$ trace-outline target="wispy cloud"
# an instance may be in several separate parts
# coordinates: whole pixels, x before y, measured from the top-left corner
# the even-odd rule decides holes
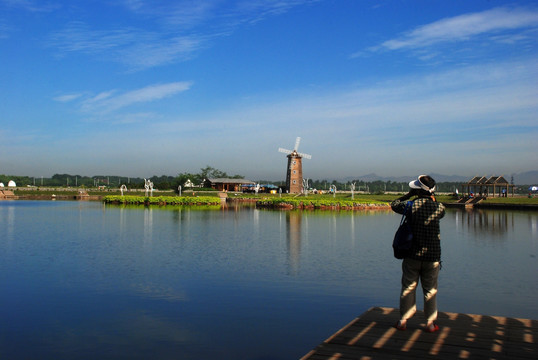
[[[254,22],[260,21],[269,16],[279,15],[287,12],[295,7],[307,4],[318,2],[320,0],[285,0],[281,1],[263,0],[246,0],[238,2],[236,7],[231,9],[230,13],[228,15],[236,17],[240,22],[254,23]]]
[[[131,69],[136,70],[189,59],[196,51],[204,46],[206,39],[199,35],[170,36],[165,33],[150,32],[132,28],[127,28],[111,30],[92,30],[87,24],[80,22],[72,22],[63,30],[53,34],[48,41],[48,45],[59,49],[61,54],[72,52],[78,52],[92,55],[107,61],[113,61],[123,63]]]
[[[480,162],[492,164],[497,160],[497,169],[515,167],[525,168],[526,154],[514,160],[514,153],[527,154],[532,149],[538,129],[535,117],[538,106],[538,90],[535,85],[538,75],[534,59],[524,62],[512,62],[466,67],[419,76],[406,76],[373,86],[358,88],[354,90],[277,103],[267,107],[258,106],[249,114],[242,114],[244,118],[252,117],[260,123],[270,120],[276,130],[286,126],[289,132],[300,135],[315,146],[315,150],[304,150],[316,157],[316,163],[326,166],[337,166],[334,154],[348,152],[351,147],[354,151],[354,161],[373,170],[394,162],[395,158],[400,159],[401,172],[413,167],[417,171],[425,164],[435,164],[442,159],[444,167],[454,171]],[[503,150],[492,158],[483,159],[483,151],[479,148],[488,146]],[[278,131],[269,130],[266,135],[278,139]],[[421,154],[425,162],[416,162],[417,154]],[[361,155],[375,153],[371,159]],[[252,129],[262,124],[252,124]],[[341,167],[350,167],[342,162]],[[423,149],[436,149],[430,152]]]
[[[85,23],[80,21],[72,21],[63,30],[53,33],[50,38],[49,45],[57,47],[62,52],[70,52],[99,53],[124,47],[137,41],[137,38],[143,34],[138,33],[136,29],[128,28],[113,30],[91,30],[89,26]]]
[[[253,106],[231,111],[230,114],[219,114],[218,119],[229,124],[228,131],[254,131],[265,123],[272,123],[273,129],[266,129],[266,136],[279,138],[279,129],[285,127],[291,132],[297,132],[317,143],[319,151],[324,150],[333,154],[335,149],[344,150],[359,139],[364,149],[382,147],[388,149],[405,141],[406,145],[432,143],[443,141],[447,148],[469,142],[477,141],[478,134],[481,141],[491,141],[499,138],[500,134],[512,134],[515,130],[521,137],[536,133],[535,113],[538,108],[538,91],[534,84],[538,78],[538,72],[532,61],[466,67],[420,76],[404,77],[372,86],[326,94],[308,95],[302,98],[294,98],[268,103],[262,99],[258,102],[252,99]],[[324,144],[334,146],[332,150],[323,148]],[[189,127],[181,121],[182,131]],[[241,119],[236,126],[232,119]],[[191,126],[201,126],[199,120]]]
[[[81,94],[68,94],[64,95],[58,96],[52,99],[55,101],[60,102],[69,102],[81,97],[83,95]]]
[[[16,31],[20,29],[20,24],[12,21],[11,15],[11,11],[20,10],[32,13],[47,13],[57,9],[59,5],[47,1],[29,0],[0,0],[0,39],[4,39],[8,38]]]
[[[318,0],[294,0],[272,1],[265,0],[241,1],[230,4],[215,0],[202,2],[190,1],[173,2],[159,1],[125,0],[123,4],[125,8],[141,18],[149,19],[161,29],[156,32],[155,28],[133,27],[103,29],[84,21],[72,21],[65,28],[50,35],[48,45],[57,48],[61,55],[73,52],[79,52],[95,56],[107,61],[120,62],[128,66],[130,70],[138,70],[190,60],[201,50],[209,46],[214,39],[228,35],[242,24],[261,20],[266,17],[281,14],[296,6],[317,1]]]
[[[27,11],[34,12],[49,12],[58,9],[59,5],[48,1],[30,0],[0,0],[0,4],[12,8],[21,8]]]
[[[150,1],[146,0],[124,0],[123,3],[129,10],[137,14],[152,17],[168,25],[189,29],[203,25],[210,25],[213,30],[233,24],[238,25],[242,23],[249,23],[259,21],[269,16],[279,15],[287,12],[295,7],[321,1],[319,0],[241,0],[237,1],[207,0],[202,1],[182,0],[173,2],[154,0]],[[218,29],[217,33],[222,33]]]
[[[143,88],[117,94],[115,90],[103,92],[91,98],[84,100],[82,104],[82,110],[89,112],[101,112],[106,113],[114,111],[137,104],[151,102],[172,96],[191,88],[192,84],[191,82],[175,82],[171,83],[151,85]]]
[[[206,46],[208,39],[202,36],[196,35],[190,35],[188,36],[180,36],[163,39],[156,36],[154,41],[138,42],[120,51],[122,55],[123,62],[135,70],[149,68],[153,67],[191,59],[196,53],[199,50]]]
[[[535,41],[533,36],[528,33],[529,29],[538,29],[538,10],[530,8],[506,8],[502,7],[475,13],[471,13],[444,19],[418,27],[396,38],[388,40],[377,46],[370,48],[369,51],[384,51],[420,49],[439,44],[470,41],[480,37],[489,36],[489,40],[507,43],[528,40]]]
[[[155,19],[164,24],[174,28],[189,29],[205,24],[210,20],[215,18],[220,1],[216,0],[196,1],[188,0],[169,2],[171,1],[162,1],[128,0],[124,0],[123,5],[130,11],[138,15]]]
[[[11,31],[11,27],[4,23],[2,19],[0,19],[0,39],[8,38]]]

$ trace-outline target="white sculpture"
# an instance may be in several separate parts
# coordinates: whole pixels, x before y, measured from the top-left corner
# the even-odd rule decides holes
[[[145,185],[144,185],[146,192],[145,190],[145,194],[146,198],[148,195],[148,191],[150,191],[150,196],[152,196],[153,190],[153,186],[154,184],[148,179],[144,179]]]

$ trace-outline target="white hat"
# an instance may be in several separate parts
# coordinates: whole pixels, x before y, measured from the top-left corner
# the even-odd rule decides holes
[[[420,175],[416,180],[409,182],[409,187],[412,189],[422,189],[431,193],[435,191],[436,187],[436,183],[434,179],[427,175]]]

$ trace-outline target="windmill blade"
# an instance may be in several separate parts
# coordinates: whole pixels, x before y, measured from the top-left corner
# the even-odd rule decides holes
[[[310,154],[298,153],[302,158],[311,159],[311,155]]]
[[[294,150],[296,151],[298,150],[300,141],[302,140],[300,139],[302,138],[298,137],[297,136],[295,145]]]
[[[282,148],[279,148],[278,151],[283,153],[290,154],[293,152],[293,151]]]

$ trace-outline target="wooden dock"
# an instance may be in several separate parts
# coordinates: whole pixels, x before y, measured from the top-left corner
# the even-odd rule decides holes
[[[538,347],[536,342],[538,335],[538,320],[510,318],[503,317],[439,312],[438,319],[439,331],[435,333],[424,332],[425,323],[423,313],[419,312],[407,322],[407,331],[398,331],[393,326],[399,318],[399,309],[375,307],[370,309],[337,332],[303,357],[301,360],[318,360],[337,359],[341,360],[362,359],[473,359],[538,359]]]

